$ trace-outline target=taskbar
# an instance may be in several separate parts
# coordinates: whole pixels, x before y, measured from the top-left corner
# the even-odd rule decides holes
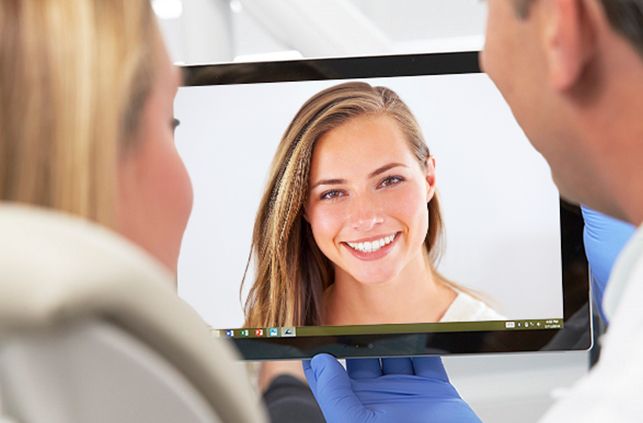
[[[455,322],[396,324],[364,325],[330,326],[275,327],[259,328],[246,328],[212,329],[213,334],[218,337],[239,338],[269,338],[333,336],[395,334],[451,332],[486,331],[505,331],[528,330],[563,329],[563,318],[552,318],[550,319],[535,319],[491,321]]]

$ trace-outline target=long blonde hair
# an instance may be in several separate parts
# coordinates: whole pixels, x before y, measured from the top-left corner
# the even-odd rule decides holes
[[[26,203],[65,211],[109,226],[113,225],[117,158],[130,142],[142,108],[150,90],[154,64],[152,53],[158,33],[149,0],[1,0],[0,5],[0,200]]]
[[[395,92],[385,87],[376,87],[360,82],[350,82],[334,86],[317,93],[302,106],[283,135],[272,163],[267,185],[258,209],[253,234],[251,257],[255,264],[255,279],[245,304],[246,327],[321,325],[323,292],[334,282],[334,269],[332,264],[322,253],[313,239],[311,227],[302,215],[308,196],[311,159],[316,141],[326,133],[359,116],[383,114],[396,120],[406,137],[408,145],[422,167],[431,156],[417,121],[407,106]],[[430,225],[424,243],[433,265],[440,254],[439,243],[442,231],[442,220],[437,193],[428,204]]]

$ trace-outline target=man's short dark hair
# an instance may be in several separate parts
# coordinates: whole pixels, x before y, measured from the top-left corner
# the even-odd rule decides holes
[[[629,41],[643,58],[643,0],[598,0],[600,1],[612,27]],[[515,7],[517,15],[522,18],[527,18],[529,11],[529,7],[534,0],[514,0]]]
[[[601,0],[607,16],[613,28],[627,38],[634,47],[638,50],[639,54],[643,57],[643,0]]]

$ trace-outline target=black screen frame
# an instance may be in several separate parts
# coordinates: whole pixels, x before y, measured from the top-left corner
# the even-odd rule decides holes
[[[231,338],[243,357],[248,360],[303,359],[324,352],[340,357],[376,357],[521,352],[576,350],[586,350],[592,347],[592,325],[588,267],[583,244],[583,222],[580,208],[560,199],[560,220],[563,287],[563,327],[559,329],[483,331],[362,335]],[[285,61],[182,66],[183,86],[200,86],[339,79],[481,73],[478,51],[465,52],[334,58]]]

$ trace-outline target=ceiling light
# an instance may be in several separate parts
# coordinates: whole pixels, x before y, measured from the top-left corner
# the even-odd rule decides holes
[[[229,4],[230,6],[231,11],[234,13],[241,13],[243,10],[243,6],[240,0],[231,0]]]
[[[183,4],[181,0],[152,0],[152,7],[156,15],[161,19],[175,19],[179,18],[182,14],[183,10]]]

